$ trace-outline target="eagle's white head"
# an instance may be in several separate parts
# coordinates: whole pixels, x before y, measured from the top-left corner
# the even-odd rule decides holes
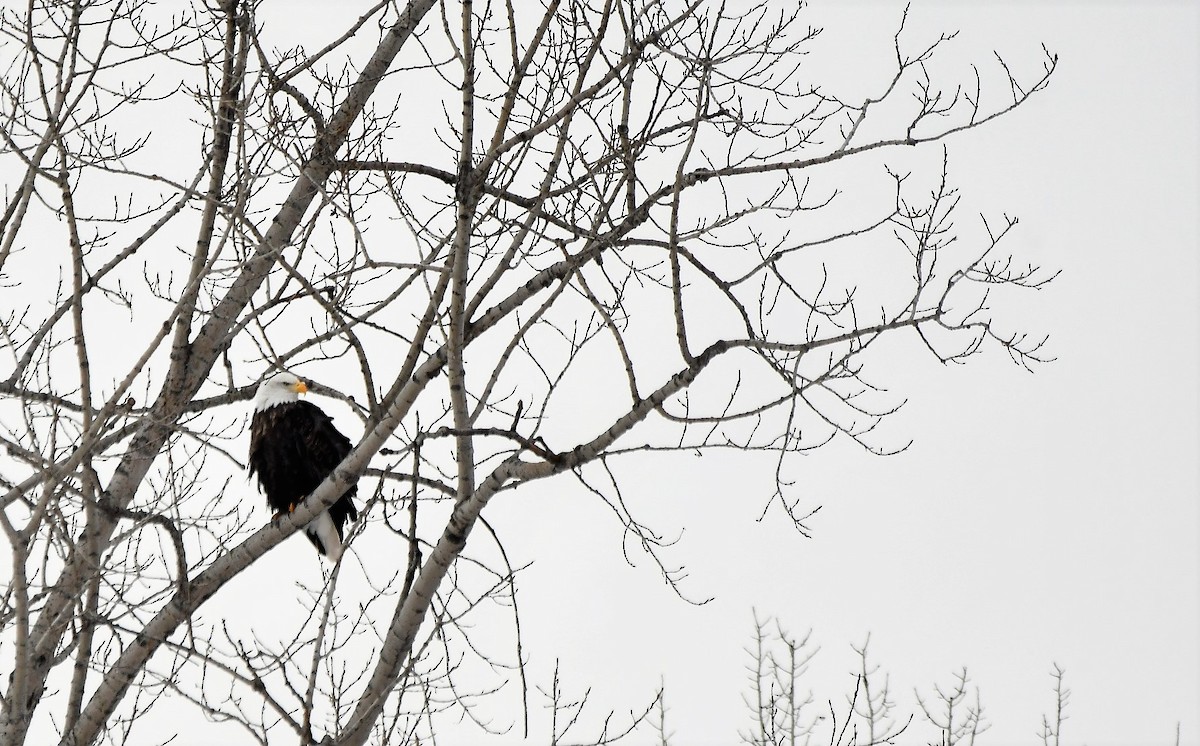
[[[254,411],[263,411],[280,404],[296,401],[300,393],[306,393],[308,389],[304,381],[292,373],[284,371],[267,378],[259,386],[254,401]]]

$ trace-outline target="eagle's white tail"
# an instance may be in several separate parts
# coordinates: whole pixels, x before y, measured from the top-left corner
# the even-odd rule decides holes
[[[306,527],[305,531],[319,542],[326,556],[333,562],[337,562],[342,554],[342,543],[332,519],[328,511],[324,511]]]

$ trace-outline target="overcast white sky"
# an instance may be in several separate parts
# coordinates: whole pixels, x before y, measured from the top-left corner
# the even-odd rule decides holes
[[[870,635],[873,658],[890,677],[899,714],[915,711],[914,686],[925,694],[967,665],[992,725],[982,744],[1029,744],[1053,705],[1051,665],[1063,666],[1072,693],[1064,744],[1169,744],[1182,722],[1182,744],[1200,744],[1198,398],[1198,11],[1195,3],[936,2],[914,0],[909,20],[914,42],[942,30],[962,30],[954,46],[964,59],[987,64],[993,49],[1035,65],[1043,42],[1062,58],[1051,88],[1015,114],[951,143],[951,173],[965,192],[964,211],[1008,212],[1022,219],[1006,248],[1031,261],[1062,269],[1063,275],[1016,314],[1028,325],[1048,332],[1058,361],[1031,376],[995,352],[965,367],[941,368],[925,356],[901,356],[873,378],[909,400],[887,426],[898,442],[916,439],[907,453],[882,459],[838,442],[792,464],[803,498],[823,507],[807,540],[774,521],[756,522],[772,477],[764,461],[736,456],[632,462],[624,474],[645,470],[645,491],[628,493],[643,519],[668,534],[687,527],[669,557],[688,567],[687,592],[714,601],[698,608],[676,598],[649,564],[630,569],[622,558],[620,526],[593,504],[562,500],[555,487],[494,500],[487,516],[504,537],[514,565],[533,563],[521,578],[522,631],[533,674],[543,685],[557,658],[568,695],[589,689],[598,712],[639,710],[664,683],[675,744],[731,744],[749,719],[742,698],[754,609],[800,635],[810,628],[822,648],[807,679],[818,701],[849,693],[856,661],[850,647]],[[826,27],[823,44],[887,42],[901,14],[902,2],[813,2],[812,23]],[[260,573],[312,549],[298,539],[263,560]],[[442,744],[478,743],[466,728],[441,731]],[[250,582],[227,590],[227,602],[252,601]],[[849,52],[839,74],[853,74],[860,58]]]
[[[914,709],[913,686],[927,692],[964,664],[979,687],[992,729],[981,743],[1031,744],[1052,704],[1051,664],[1063,666],[1072,693],[1064,744],[1172,744],[1180,720],[1183,744],[1200,744],[1198,497],[1197,69],[1198,13],[1196,3],[935,3],[916,0],[909,15],[914,32],[961,29],[956,48],[985,64],[992,50],[1033,61],[1043,41],[1062,58],[1053,86],[1023,111],[952,144],[951,167],[972,208],[1014,214],[1022,220],[1007,248],[1064,274],[1028,305],[1027,320],[1049,333],[1057,362],[1030,375],[996,354],[962,368],[942,369],[917,356],[888,368],[885,383],[910,401],[888,426],[916,444],[903,455],[879,459],[839,445],[815,452],[795,470],[812,502],[825,505],[807,541],[771,522],[755,523],[760,503],[738,504],[741,494],[756,494],[748,460],[712,458],[672,464],[678,471],[664,481],[655,462],[643,464],[658,494],[639,501],[659,529],[687,526],[675,555],[692,573],[685,587],[716,600],[701,608],[687,606],[663,587],[653,567],[626,568],[617,527],[597,511],[591,535],[545,530],[545,523],[575,519],[554,497],[495,505],[489,518],[508,533],[514,563],[534,561],[523,582],[523,631],[535,666],[561,661],[565,683],[618,711],[638,708],[664,679],[676,743],[730,743],[747,719],[741,696],[753,608],[800,633],[811,627],[822,648],[808,681],[819,701],[848,691],[855,662],[850,646],[870,637],[874,658],[890,675],[900,712]],[[833,38],[854,36],[863,21],[898,20],[901,3],[815,3],[813,17]],[[525,523],[544,527],[525,544],[513,539]]]

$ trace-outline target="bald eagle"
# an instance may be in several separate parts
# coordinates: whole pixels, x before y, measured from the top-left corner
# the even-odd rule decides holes
[[[250,430],[249,473],[256,476],[268,504],[275,512],[273,519],[290,512],[320,485],[351,450],[350,440],[335,428],[330,417],[316,405],[299,399],[299,395],[308,391],[306,383],[291,373],[283,372],[266,379],[257,390]],[[336,562],[341,556],[345,522],[357,519],[358,513],[352,500],[357,487],[351,484],[335,503],[305,527],[304,533],[321,554]]]

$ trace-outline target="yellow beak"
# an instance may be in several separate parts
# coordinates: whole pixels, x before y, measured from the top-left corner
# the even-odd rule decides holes
[[[308,392],[308,388],[306,384],[303,380],[299,380],[291,388],[298,394],[304,394]]]

